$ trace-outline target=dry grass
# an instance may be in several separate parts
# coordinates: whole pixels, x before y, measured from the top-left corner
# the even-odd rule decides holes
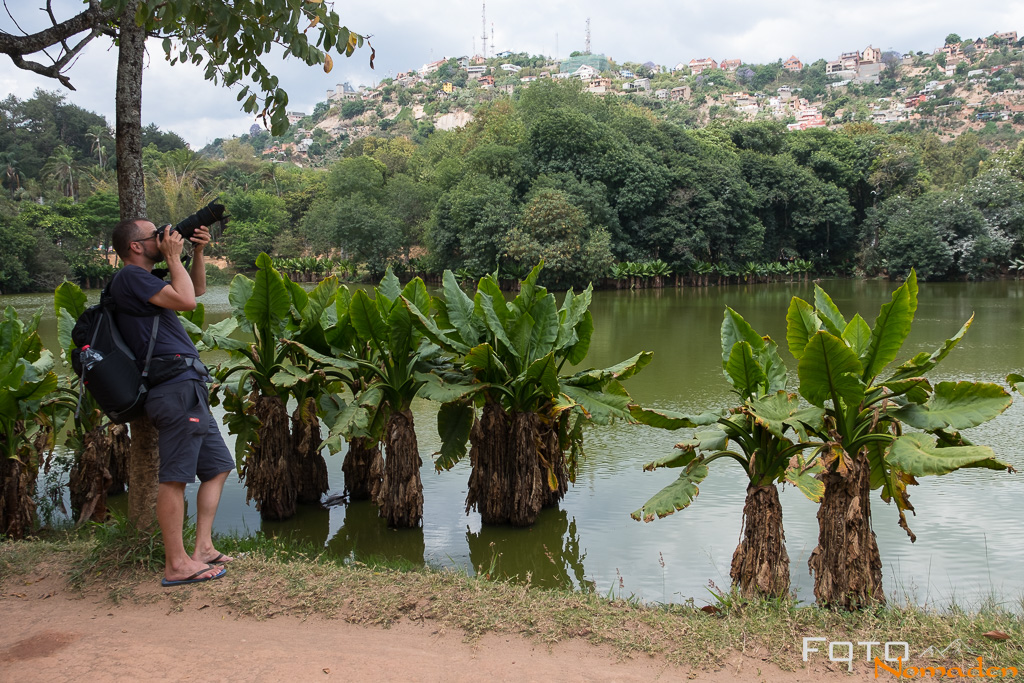
[[[283,615],[320,616],[387,628],[403,620],[430,622],[434,629],[462,631],[470,641],[484,633],[518,634],[549,644],[575,637],[615,647],[623,656],[644,653],[700,669],[717,669],[737,653],[758,657],[789,670],[800,667],[804,636],[825,636],[831,641],[905,641],[910,643],[915,661],[970,667],[980,655],[987,661],[1024,670],[1024,619],[998,607],[983,607],[970,612],[958,609],[939,613],[910,606],[882,608],[854,613],[838,613],[776,601],[744,601],[733,595],[722,596],[719,612],[710,614],[685,605],[649,606],[622,599],[609,600],[595,594],[541,589],[501,582],[490,582],[453,571],[377,567],[358,563],[340,564],[336,559],[291,550],[274,541],[236,541],[251,548],[231,566],[228,579],[203,585],[203,600],[230,610],[234,614],[261,620]],[[31,572],[39,564],[64,567],[63,574],[78,576],[78,589],[88,593],[108,593],[110,599],[160,603],[170,611],[181,610],[193,596],[190,588],[159,592],[153,571],[136,565],[96,567],[97,553],[90,543],[80,541],[52,542],[0,543],[0,576]],[[926,648],[945,649],[955,643],[943,656],[919,657]],[[997,630],[1009,635],[1008,641],[991,640],[981,634]],[[222,543],[228,552],[241,552]]]

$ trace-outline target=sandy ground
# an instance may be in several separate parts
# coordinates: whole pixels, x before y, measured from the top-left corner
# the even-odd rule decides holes
[[[137,600],[114,605],[106,595],[72,593],[55,577],[30,577],[6,585],[0,596],[0,681],[210,681],[472,681],[766,681],[856,681],[874,678],[866,671],[849,675],[824,667],[785,672],[754,657],[737,656],[722,669],[714,672],[691,671],[653,657],[622,659],[614,650],[575,640],[550,646],[521,637],[491,634],[467,643],[462,633],[440,631],[430,623],[402,623],[390,629],[361,626],[332,619],[279,617],[263,621],[233,615],[229,609],[205,602],[202,586],[136,591]]]

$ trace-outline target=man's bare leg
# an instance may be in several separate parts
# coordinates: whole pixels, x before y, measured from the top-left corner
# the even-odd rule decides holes
[[[189,578],[198,573],[194,578],[210,578],[222,570],[218,567],[209,568],[206,572],[201,571],[207,567],[207,563],[197,561],[188,555],[183,545],[184,501],[185,484],[181,482],[161,482],[158,487],[157,504],[157,518],[162,534],[166,556],[164,577],[169,581],[176,581]]]
[[[221,554],[216,549],[212,541],[212,527],[228,472],[224,472],[207,481],[200,484],[197,494],[197,513],[196,518],[197,528],[195,549],[192,555],[192,559],[205,563],[216,560],[220,563],[231,562],[234,558],[224,555],[217,559]]]

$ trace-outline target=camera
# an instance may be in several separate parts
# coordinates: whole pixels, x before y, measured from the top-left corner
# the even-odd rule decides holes
[[[200,226],[210,226],[219,221],[226,222],[230,217],[225,215],[226,206],[217,202],[216,198],[207,205],[173,226],[169,224],[158,227],[156,233],[159,240],[163,239],[167,231],[178,231],[185,240],[189,240]]]

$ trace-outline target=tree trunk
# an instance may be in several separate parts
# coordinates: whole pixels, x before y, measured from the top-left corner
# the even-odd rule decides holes
[[[254,500],[263,520],[277,521],[290,518],[295,514],[297,499],[296,471],[292,464],[292,456],[288,414],[284,402],[277,396],[257,395],[254,401],[253,413],[260,424],[255,443],[251,445],[242,470],[242,476],[247,488],[247,502]]]
[[[156,507],[159,467],[158,434],[148,417],[144,416],[130,423],[131,435],[129,454],[129,481],[128,485],[129,503],[129,520],[137,529],[154,529],[156,524]]]
[[[385,428],[385,457],[383,478],[378,498],[381,516],[385,518],[389,526],[403,528],[413,528],[419,526],[423,512],[422,482],[420,476],[421,461],[411,411],[405,410],[391,415]]]
[[[376,500],[379,494],[384,471],[384,460],[382,456],[379,443],[363,437],[356,437],[349,441],[349,448],[342,467],[345,491],[349,502],[368,500]]]
[[[142,76],[145,57],[145,31],[134,21],[140,0],[129,0],[119,20],[119,39],[118,62],[115,92],[116,144],[116,159],[120,215],[122,219],[145,217],[146,205],[144,178],[141,155],[142,147],[141,109],[142,103]]]
[[[528,526],[533,524],[546,499],[547,487],[541,473],[539,448],[540,440],[540,420],[536,413],[521,413],[513,411],[511,417],[509,448],[511,463],[512,506],[509,522],[515,526]]]
[[[508,454],[509,438],[509,416],[499,403],[488,400],[483,409],[480,417],[475,421],[470,434],[470,456],[471,466],[466,503],[466,513],[475,508],[480,514],[484,524],[500,524],[509,522],[511,514],[509,507],[511,500],[511,477]]]
[[[824,475],[825,493],[818,511],[819,533],[818,546],[812,551],[808,564],[814,575],[814,594],[820,606],[850,610],[859,609],[874,603],[885,603],[882,582],[882,566],[875,535],[870,525],[870,467],[864,454],[848,459],[848,471],[845,475],[838,472],[829,472]]]
[[[294,467],[297,489],[297,499],[300,504],[315,505],[319,504],[323,495],[329,489],[327,467],[319,448],[321,442],[320,425],[316,412],[316,401],[313,397],[306,399],[304,407],[298,406],[292,416],[292,442]]]
[[[107,512],[106,501],[112,478],[108,467],[111,455],[112,436],[104,426],[100,426],[85,434],[83,438],[84,447],[81,453],[77,454],[76,461],[70,472],[68,485],[73,516],[77,519],[79,525],[87,521],[102,522],[106,520]]]
[[[0,534],[15,539],[24,538],[32,529],[33,517],[35,510],[35,504],[32,496],[33,488],[30,467],[13,458],[0,457]]]
[[[743,597],[750,598],[765,596],[787,597],[790,587],[789,559],[786,549],[782,518],[782,509],[776,485],[758,486],[751,484],[747,489],[743,515],[742,540],[735,550],[732,560],[730,576]]]
[[[125,492],[129,478],[129,464],[130,438],[127,425],[113,425],[109,425],[110,443],[109,462],[108,467],[111,477],[111,482],[107,492],[108,495],[119,495]]]
[[[559,436],[559,425],[557,421],[547,425],[543,425],[540,429],[540,442],[541,446],[539,456],[540,475],[544,484],[543,507],[556,507],[568,491],[569,476],[564,453],[561,447]]]

